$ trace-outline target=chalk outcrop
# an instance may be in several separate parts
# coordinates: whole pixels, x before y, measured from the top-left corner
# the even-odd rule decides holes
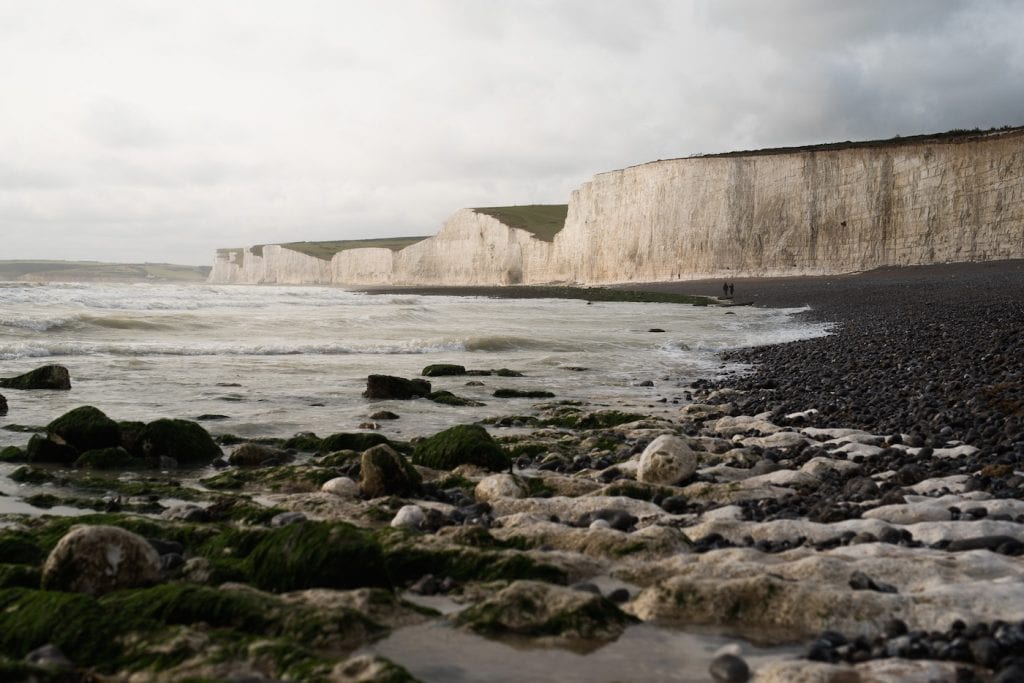
[[[210,281],[214,283],[244,283],[376,285],[497,285],[569,282],[585,284],[723,277],[830,274],[859,271],[884,266],[1024,258],[1024,128],[988,134],[732,154],[659,161],[597,175],[571,194],[564,228],[549,242],[473,209],[458,210],[435,236],[400,249],[362,248],[338,252],[329,262],[272,244],[258,248],[218,250]]]

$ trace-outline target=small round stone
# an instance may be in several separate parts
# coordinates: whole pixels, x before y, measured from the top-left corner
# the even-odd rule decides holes
[[[716,657],[711,663],[709,667],[709,672],[716,683],[747,683],[750,679],[751,673],[748,665],[741,657],[731,654],[723,654]]]

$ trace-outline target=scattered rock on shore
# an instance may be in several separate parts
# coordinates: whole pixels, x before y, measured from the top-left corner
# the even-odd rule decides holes
[[[66,367],[58,365],[46,365],[19,376],[8,378],[0,378],[0,387],[21,390],[71,390],[70,376]]]

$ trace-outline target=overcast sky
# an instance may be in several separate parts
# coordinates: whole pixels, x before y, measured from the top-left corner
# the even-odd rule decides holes
[[[88,0],[0,0],[0,258],[54,258],[211,264],[214,248],[271,242],[432,234],[459,207],[566,202],[570,191],[596,173],[656,159],[731,150],[1024,124],[1024,0],[694,0],[324,0]]]

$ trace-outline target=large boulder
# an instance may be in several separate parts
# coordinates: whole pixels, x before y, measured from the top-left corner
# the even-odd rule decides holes
[[[71,446],[51,440],[39,434],[34,434],[28,442],[24,460],[31,463],[52,463],[66,465],[70,465],[75,462],[79,455],[78,451]]]
[[[455,364],[447,364],[443,363],[429,365],[422,369],[421,375],[429,377],[448,376],[458,376],[467,374],[467,370],[464,366]]]
[[[416,445],[412,458],[414,464],[436,469],[451,470],[463,464],[475,465],[491,471],[502,471],[511,469],[511,458],[484,428],[478,425],[457,425],[425,439]]]
[[[221,456],[223,452],[202,426],[195,422],[185,420],[165,418],[149,423],[142,429],[133,445],[133,455],[151,460],[157,460],[164,457],[173,459],[182,465],[204,465]]]
[[[68,444],[81,452],[92,450],[116,447],[121,445],[121,429],[118,423],[93,406],[81,406],[70,411],[53,420],[46,428],[47,433],[51,440]]]
[[[391,495],[405,496],[413,493],[419,489],[422,482],[421,476],[403,456],[385,443],[363,451],[361,458],[361,475],[360,490],[363,495],[373,498]]]
[[[390,443],[388,439],[382,434],[371,432],[352,432],[350,433],[338,433],[329,435],[321,440],[318,450],[324,452],[333,452],[345,450],[350,450],[360,452],[378,445]]]
[[[97,525],[99,526],[75,526],[57,543],[44,564],[41,583],[44,589],[100,595],[116,590],[153,584],[160,580],[160,557],[148,541],[138,535],[118,527]]]
[[[370,375],[367,379],[367,387],[363,394],[364,398],[377,399],[388,399],[407,400],[415,398],[428,396],[431,392],[431,383],[421,379],[406,379],[398,377],[385,375]]]
[[[59,365],[46,365],[19,376],[8,378],[0,378],[0,387],[22,390],[46,389],[51,390],[70,390],[71,386],[68,369]]]
[[[698,457],[685,440],[673,435],[661,435],[650,443],[640,456],[636,479],[642,482],[659,485],[676,485],[692,476],[697,469]]]

